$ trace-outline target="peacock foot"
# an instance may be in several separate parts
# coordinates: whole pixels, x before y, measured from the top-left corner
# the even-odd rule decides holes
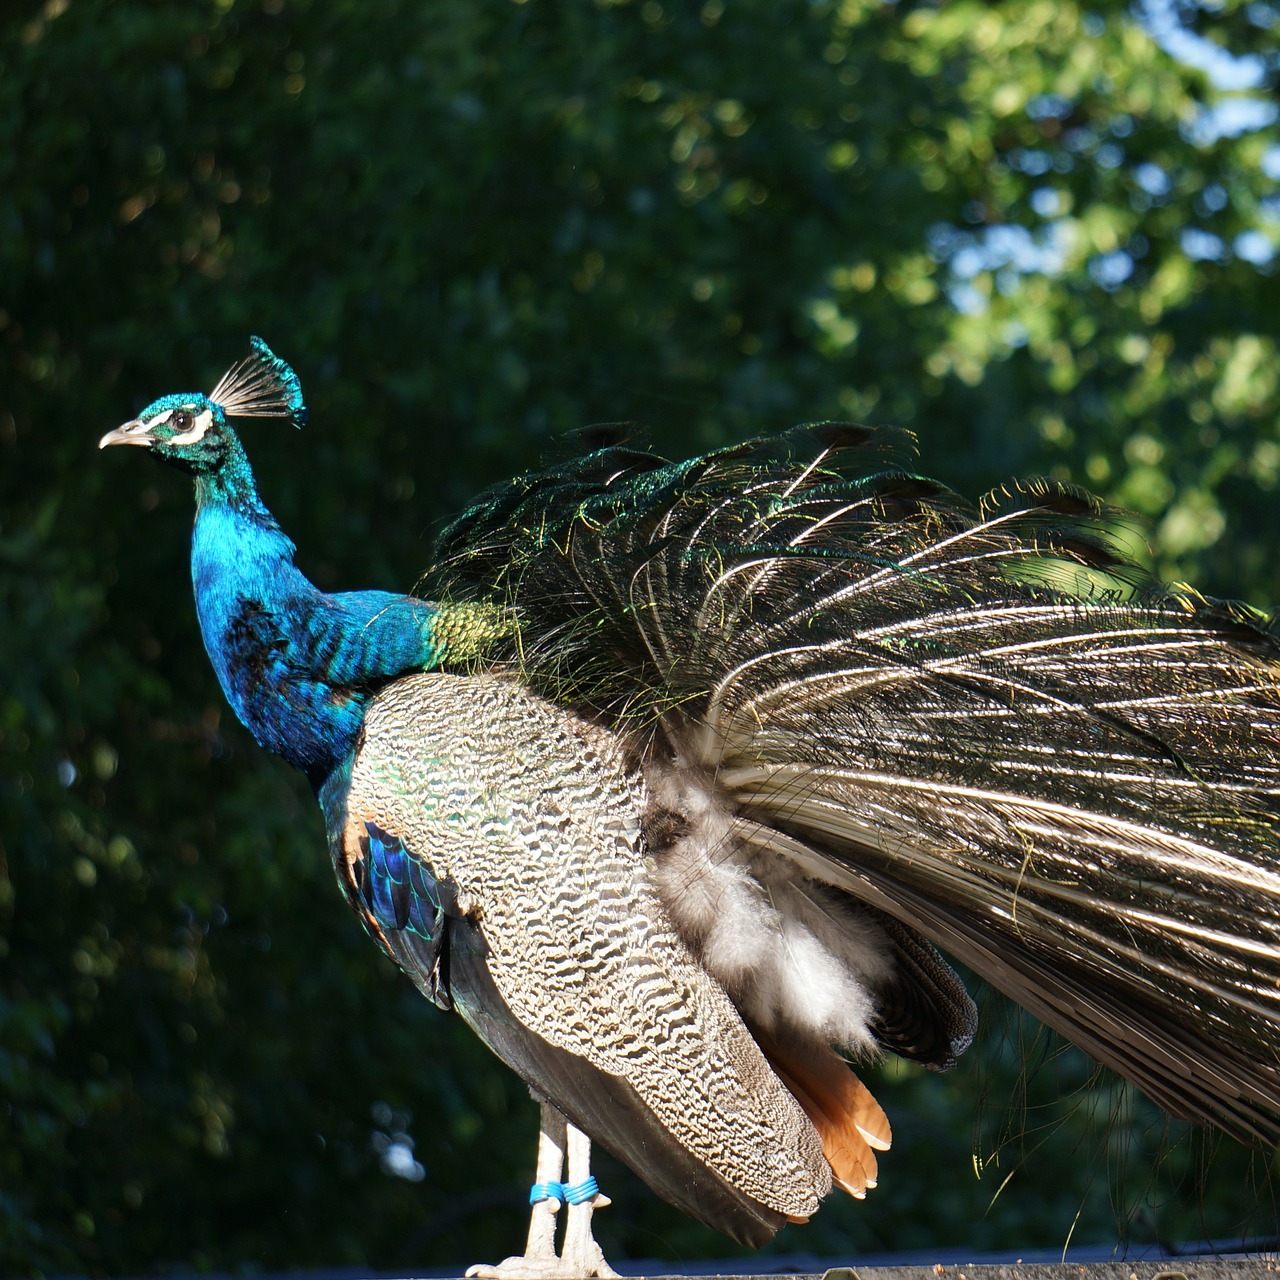
[[[618,1275],[608,1264],[592,1233],[592,1214],[610,1203],[609,1197],[601,1194],[589,1168],[590,1140],[551,1105],[540,1098],[541,1118],[536,1181],[530,1191],[531,1215],[525,1253],[496,1264],[476,1264],[466,1271],[467,1280],[605,1280]],[[555,1250],[556,1224],[563,1205],[565,1216],[563,1249],[559,1255]],[[567,1162],[572,1182],[559,1182]]]
[[[497,1264],[480,1264],[469,1267],[465,1274],[468,1280],[590,1280],[596,1278],[607,1280],[619,1274],[608,1265],[597,1243],[592,1239],[590,1249],[580,1253],[566,1249],[564,1255],[536,1256],[527,1255],[510,1257]]]

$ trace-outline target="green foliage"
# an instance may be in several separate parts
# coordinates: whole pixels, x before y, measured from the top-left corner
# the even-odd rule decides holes
[[[425,565],[431,529],[480,485],[532,463],[563,431],[595,420],[644,419],[660,445],[682,455],[746,434],[823,416],[897,421],[918,430],[926,469],[973,491],[1027,470],[1075,476],[1151,520],[1155,564],[1217,593],[1280,600],[1277,536],[1277,130],[1265,96],[1275,87],[1274,3],[1181,5],[1173,10],[1247,87],[1225,90],[1126,4],[740,0],[736,3],[340,0],[46,0],[9,16],[0,32],[0,786],[0,1265],[4,1274],[460,1263],[513,1250],[535,1119],[521,1088],[457,1023],[430,1010],[362,937],[331,886],[318,815],[301,782],[262,755],[225,710],[201,649],[183,569],[191,512],[187,485],[125,450],[98,458],[96,438],[161,392],[208,388],[256,331],[300,371],[313,414],[305,437],[265,423],[248,440],[263,492],[322,587],[407,587]],[[1091,1086],[1078,1058],[1042,1053],[1023,1075],[1015,1040],[994,1038],[975,1065],[945,1079],[887,1066],[872,1073],[899,1135],[872,1201],[830,1206],[777,1247],[838,1253],[956,1243],[1029,1247],[1110,1235],[1113,1197],[1139,1237],[1238,1231],[1242,1156],[1201,1195],[1195,1154],[1112,1085]],[[607,1250],[675,1259],[730,1251],[614,1172]],[[416,1184],[383,1172],[379,1154],[407,1128],[426,1176]],[[1047,1096],[1083,1097],[1040,1148]],[[1213,110],[1230,97],[1257,111],[1249,127],[1225,129]],[[983,1116],[984,1178],[971,1177],[974,1114]]]

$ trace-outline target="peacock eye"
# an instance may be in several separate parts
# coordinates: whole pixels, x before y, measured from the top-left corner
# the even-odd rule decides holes
[[[171,424],[179,433],[184,432],[190,429],[193,423],[192,415],[186,409],[179,409],[173,413],[171,420]]]

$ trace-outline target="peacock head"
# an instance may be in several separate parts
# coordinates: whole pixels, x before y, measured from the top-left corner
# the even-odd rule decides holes
[[[288,364],[276,356],[261,338],[251,338],[251,354],[229,369],[209,395],[180,393],[164,396],[150,404],[139,416],[103,436],[98,447],[122,444],[148,447],[154,455],[199,476],[215,473],[239,450],[235,434],[227,422],[230,417],[287,417],[299,428],[305,423],[307,413],[298,378]]]

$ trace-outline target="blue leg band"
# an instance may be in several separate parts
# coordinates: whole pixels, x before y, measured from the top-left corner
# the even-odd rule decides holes
[[[546,1182],[533,1184],[530,1191],[530,1205],[551,1199],[561,1203],[578,1204],[591,1200],[600,1192],[595,1176],[591,1176],[577,1184],[569,1184],[561,1182]]]
[[[562,1184],[565,1201],[570,1204],[579,1204],[593,1199],[599,1192],[597,1180],[593,1175],[582,1182],[575,1185]]]

